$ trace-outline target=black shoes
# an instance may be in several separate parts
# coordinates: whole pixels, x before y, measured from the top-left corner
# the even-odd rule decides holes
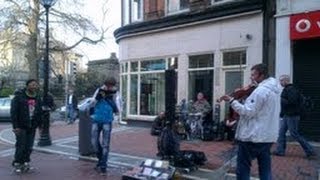
[[[309,159],[316,159],[317,158],[317,154],[313,152],[311,153],[306,155],[306,158]]]
[[[272,152],[273,155],[278,156],[285,156],[285,154],[284,153],[280,153],[276,151]]]

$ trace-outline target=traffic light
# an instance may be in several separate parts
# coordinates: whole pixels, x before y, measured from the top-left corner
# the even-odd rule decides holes
[[[77,64],[76,63],[72,63],[72,69],[73,75],[76,75],[77,73]]]

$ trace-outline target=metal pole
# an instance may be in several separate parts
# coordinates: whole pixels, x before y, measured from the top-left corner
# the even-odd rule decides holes
[[[49,84],[49,10],[50,6],[46,5],[48,6],[43,6],[45,7],[46,15],[46,30],[45,34],[46,42],[46,51],[44,61],[44,75],[43,94],[43,102],[42,111],[43,109],[42,122],[40,128],[39,127],[40,133],[40,138],[38,142],[38,146],[48,146],[52,144],[49,131],[50,121],[50,113],[49,98],[48,94]]]

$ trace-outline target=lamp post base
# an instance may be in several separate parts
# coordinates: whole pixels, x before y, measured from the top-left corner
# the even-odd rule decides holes
[[[40,137],[38,142],[38,146],[48,146],[52,145],[52,144],[49,131],[50,121],[50,111],[44,111],[43,114],[43,120],[40,126],[39,127]]]

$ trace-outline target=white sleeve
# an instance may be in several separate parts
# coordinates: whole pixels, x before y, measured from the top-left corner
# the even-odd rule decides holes
[[[240,115],[246,116],[248,117],[252,117],[256,115],[262,107],[264,101],[265,101],[263,96],[260,91],[262,91],[259,89],[257,89],[246,99],[244,104],[241,104],[239,101],[235,100],[231,103],[232,108]]]

